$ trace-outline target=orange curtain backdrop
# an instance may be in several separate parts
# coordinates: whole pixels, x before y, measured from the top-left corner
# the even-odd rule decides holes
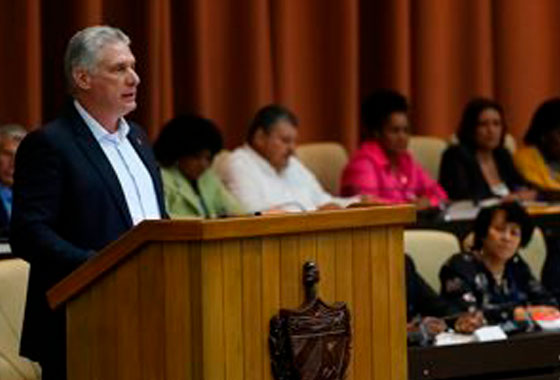
[[[42,26],[40,12],[40,7],[37,1],[7,1],[3,0],[0,9],[0,123],[17,122],[30,127],[40,125],[42,118],[42,93],[41,34]]]
[[[0,0],[0,38],[2,61],[0,72],[0,122],[18,122],[33,128],[57,116],[66,98],[62,66],[64,47],[74,31],[89,25],[104,23],[120,27],[130,36],[142,81],[138,99],[139,108],[130,116],[145,126],[151,139],[155,139],[163,123],[178,112],[197,112],[218,121],[230,148],[242,142],[248,122],[258,108],[270,102],[284,103],[299,115],[301,141],[336,140],[353,149],[357,144],[359,99],[374,88],[387,87],[403,91],[411,99],[413,126],[416,133],[447,137],[453,133],[465,102],[474,95],[493,96],[504,104],[510,128],[516,137],[522,137],[533,110],[544,98],[558,94],[560,89],[560,25],[556,20],[560,12],[558,0],[274,0],[121,0]]]
[[[173,41],[175,61],[173,65],[175,101],[177,111],[191,111],[200,113],[215,120],[223,129],[229,148],[243,141],[244,133],[250,117],[260,105],[273,101],[273,72],[270,31],[270,13],[268,1],[246,0],[241,2],[221,1],[177,1],[173,22]]]
[[[300,133],[302,141],[327,139],[341,141],[349,145],[355,142],[358,118],[356,112],[358,80],[358,58],[357,1],[331,0],[284,1],[247,0],[238,2],[218,1],[178,2],[174,12],[173,43],[175,59],[173,69],[176,111],[196,111],[216,120],[223,130],[229,147],[242,143],[249,121],[259,107],[272,102],[282,103],[293,109],[300,119]]]
[[[508,111],[513,132],[522,137],[532,114],[537,106],[545,99],[552,96],[560,96],[560,2],[553,0],[540,0],[527,2],[522,0],[501,0],[496,2],[496,8],[502,9],[501,13],[494,9],[495,31],[495,74],[496,78],[495,95],[504,105]]]
[[[341,141],[349,146],[356,142],[358,119],[357,111],[359,71],[358,50],[359,33],[358,22],[358,3],[352,1],[324,0],[291,1],[277,0],[273,2],[272,14],[274,27],[273,33],[275,72],[275,99],[294,110],[301,120],[301,135],[303,140],[310,141],[325,139]]]
[[[560,95],[560,25],[557,21],[560,10],[560,2],[553,0],[455,0],[413,0],[373,1],[361,0],[360,29],[360,91],[362,95],[378,87],[397,88],[411,97],[413,126],[415,133],[440,136],[448,138],[455,130],[465,103],[474,96],[494,97],[504,105],[510,130],[518,139],[522,139],[532,113],[538,104],[548,97]]]

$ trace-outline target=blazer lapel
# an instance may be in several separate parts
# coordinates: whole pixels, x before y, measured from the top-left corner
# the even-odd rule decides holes
[[[119,181],[113,168],[99,144],[81,117],[72,105],[70,118],[72,123],[72,128],[75,132],[77,137],[77,144],[82,150],[96,169],[106,184],[109,192],[113,198],[123,218],[130,227],[133,224],[123,191]]]

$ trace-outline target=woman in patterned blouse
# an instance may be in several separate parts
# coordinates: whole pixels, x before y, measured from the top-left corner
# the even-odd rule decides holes
[[[509,202],[481,210],[476,219],[474,228],[475,240],[471,251],[456,254],[449,259],[441,269],[440,278],[442,285],[442,296],[458,310],[482,310],[490,323],[498,323],[513,319],[514,313],[518,315],[526,313],[528,306],[545,305],[557,306],[557,302],[532,274],[527,264],[517,253],[519,247],[527,244],[532,234],[533,225],[527,213],[518,203]]]

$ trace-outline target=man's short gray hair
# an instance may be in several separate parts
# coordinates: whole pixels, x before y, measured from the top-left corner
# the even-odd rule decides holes
[[[27,133],[26,129],[22,126],[18,124],[7,124],[0,126],[0,142],[6,139],[20,141],[25,137]]]
[[[90,72],[94,70],[98,62],[98,54],[101,48],[109,44],[120,42],[129,45],[130,41],[129,37],[123,32],[120,29],[108,26],[93,26],[78,31],[70,40],[67,46],[64,59],[64,67],[67,83],[71,91],[74,87],[73,70],[77,67],[82,67],[86,69]]]

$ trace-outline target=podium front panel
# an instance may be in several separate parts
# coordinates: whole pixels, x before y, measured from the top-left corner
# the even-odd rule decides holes
[[[403,225],[394,224],[331,230],[193,241],[157,241],[144,244],[67,303],[69,380],[171,379],[175,380],[192,379],[221,380],[272,379],[268,348],[269,319],[282,308],[294,309],[300,306],[304,298],[301,276],[303,263],[312,260],[318,264],[321,278],[318,291],[322,299],[328,302],[342,301],[347,303],[351,312],[352,334],[352,352],[347,379],[406,380],[406,333]]]

